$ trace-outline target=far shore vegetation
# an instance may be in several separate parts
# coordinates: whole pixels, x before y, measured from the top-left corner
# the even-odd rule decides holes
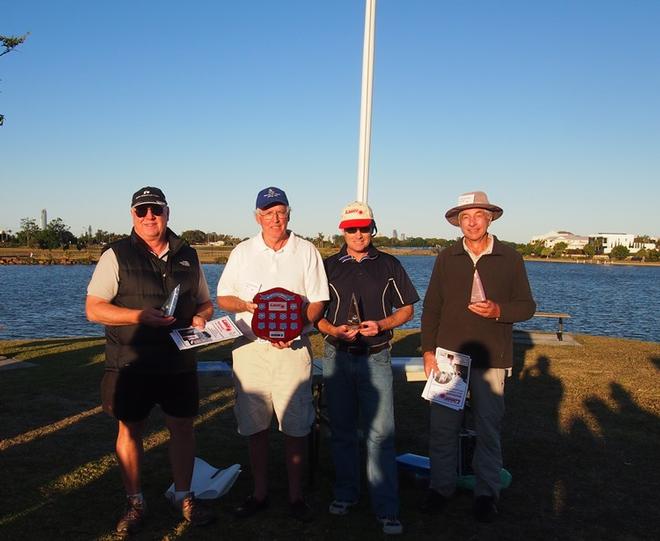
[[[0,231],[0,264],[92,264],[96,262],[106,244],[127,236],[102,230],[92,232],[91,227],[77,238],[60,217],[52,220],[42,229],[33,218],[23,218],[19,231]],[[565,242],[559,242],[548,248],[543,241],[525,244],[503,241],[513,247],[526,259],[577,262],[640,264],[660,264],[660,239],[654,239],[646,234],[635,238],[635,243],[655,243],[655,249],[644,248],[634,253],[624,246],[615,246],[610,254],[604,255],[602,246],[590,243],[582,249],[569,249]],[[185,230],[179,235],[198,250],[202,263],[225,263],[233,247],[244,239],[225,234],[195,230]],[[414,237],[398,238],[379,235],[373,238],[374,246],[398,255],[435,255],[441,250],[457,242],[461,237],[452,239]],[[343,243],[342,235],[337,234],[329,238],[319,232],[315,237],[305,237],[319,249],[324,257],[336,252]]]

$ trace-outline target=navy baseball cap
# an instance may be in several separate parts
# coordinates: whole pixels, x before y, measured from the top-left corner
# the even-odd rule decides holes
[[[133,208],[142,205],[149,204],[154,205],[167,206],[167,202],[164,193],[159,188],[147,186],[140,189],[133,194],[131,206]]]
[[[289,206],[288,200],[284,190],[276,187],[268,187],[259,192],[256,199],[256,209],[262,209],[278,204]]]

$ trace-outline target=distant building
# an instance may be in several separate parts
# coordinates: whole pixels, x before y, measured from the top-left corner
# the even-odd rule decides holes
[[[632,255],[642,249],[655,249],[655,243],[646,243],[634,242],[638,235],[623,233],[595,233],[589,236],[589,240],[596,248],[596,253],[605,254],[610,254],[613,248],[617,246],[623,246],[627,248]]]
[[[589,241],[589,237],[585,236],[576,235],[568,231],[551,231],[549,233],[532,237],[530,243],[543,242],[544,247],[548,248],[552,248],[557,244],[561,242],[566,243],[568,250],[582,250]]]
[[[392,238],[394,239],[398,239],[398,233],[396,229],[394,229],[392,234]]]
[[[46,209],[42,209],[41,212],[41,229],[44,230],[46,229],[48,221],[47,220],[47,211]]]
[[[406,235],[405,233],[401,233],[400,238],[401,241],[405,241],[406,239]]]

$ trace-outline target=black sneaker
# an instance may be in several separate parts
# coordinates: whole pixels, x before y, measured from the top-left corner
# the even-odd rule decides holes
[[[122,516],[116,526],[116,532],[123,534],[132,534],[137,532],[142,529],[144,523],[144,519],[146,515],[146,504],[144,500],[138,501],[133,498],[127,498],[126,507]]]
[[[249,495],[242,504],[234,509],[233,513],[236,518],[247,518],[256,514],[268,508],[269,502],[267,496],[262,500],[257,500],[253,495]]]
[[[290,503],[290,516],[296,520],[302,523],[308,523],[314,520],[312,509],[308,505],[303,499],[301,499],[294,502]]]
[[[446,506],[447,502],[447,498],[436,491],[432,489],[429,489],[424,500],[422,502],[419,507],[419,511],[425,514],[440,514]]]
[[[484,523],[490,523],[494,521],[498,513],[495,503],[495,500],[492,496],[482,495],[476,497],[473,503],[473,511],[475,519],[479,522]]]

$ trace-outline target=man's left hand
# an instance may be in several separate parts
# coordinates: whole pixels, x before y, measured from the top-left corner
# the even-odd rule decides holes
[[[283,342],[285,341],[271,342],[272,346],[278,349],[283,349],[290,348],[294,340],[290,340],[290,341]]]
[[[204,330],[207,320],[201,316],[197,315],[194,315],[192,319],[192,326],[200,330]]]
[[[468,305],[468,309],[474,313],[482,317],[494,319],[495,318],[499,318],[501,314],[500,305],[490,300],[486,300],[486,301],[474,303]]]
[[[365,336],[376,336],[380,331],[380,327],[376,321],[371,320],[369,321],[363,321],[360,325],[359,329],[359,333]]]

